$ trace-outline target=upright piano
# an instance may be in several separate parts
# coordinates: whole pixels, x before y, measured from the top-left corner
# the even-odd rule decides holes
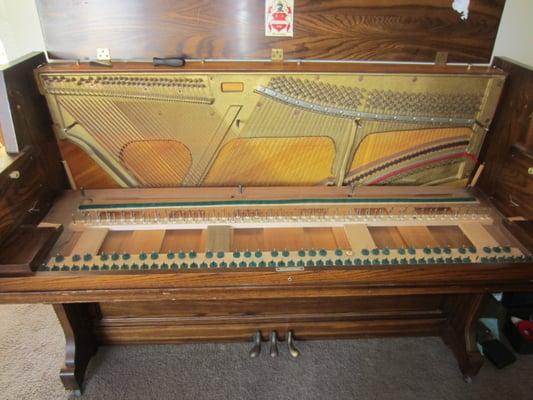
[[[114,2],[38,2],[48,54],[31,54],[2,68],[2,126],[8,149],[0,176],[0,303],[52,303],[66,337],[66,362],[59,375],[67,389],[79,392],[87,364],[100,345],[229,341],[250,341],[250,357],[265,352],[298,357],[298,340],[393,336],[440,336],[454,353],[466,380],[478,373],[483,360],[476,346],[475,325],[488,296],[495,292],[533,289],[532,229],[532,177],[531,70],[502,58],[487,65],[504,2],[473,1],[466,22],[444,1],[412,1],[404,8],[397,1],[295,2],[295,37],[264,38],[262,2],[138,1],[126,11]],[[147,58],[176,54],[186,56],[185,66],[155,65]],[[110,52],[111,60],[95,59],[97,47]]]

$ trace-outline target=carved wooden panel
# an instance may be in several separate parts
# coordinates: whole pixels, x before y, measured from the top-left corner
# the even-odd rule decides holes
[[[183,55],[189,58],[270,58],[272,48],[282,48],[287,59],[345,59],[403,61],[434,61],[437,52],[447,52],[449,62],[489,62],[505,0],[471,0],[468,19],[462,21],[458,12],[452,10],[452,0],[295,0],[295,29],[293,38],[264,37],[264,1],[252,0],[185,0],[177,1],[155,0],[137,0],[133,1],[107,0],[76,1],[66,0],[46,1],[37,0],[47,48],[54,58],[95,58],[97,48],[110,48],[112,58],[128,59]]]

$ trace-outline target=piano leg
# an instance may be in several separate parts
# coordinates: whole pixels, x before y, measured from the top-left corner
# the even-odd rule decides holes
[[[448,314],[448,322],[442,337],[444,341],[452,350],[459,364],[460,369],[466,382],[470,382],[472,377],[476,375],[481,367],[483,362],[483,357],[477,348],[476,331],[476,325],[485,304],[488,295],[484,294],[466,294],[464,295],[454,295],[447,298],[444,302],[443,309]]]
[[[60,373],[60,377],[63,384],[66,389],[72,391],[76,395],[80,395],[85,372],[89,362],[92,357],[97,351],[98,345],[92,331],[91,317],[89,311],[90,304],[54,304],[53,306],[61,325],[66,339],[66,351],[65,364]]]

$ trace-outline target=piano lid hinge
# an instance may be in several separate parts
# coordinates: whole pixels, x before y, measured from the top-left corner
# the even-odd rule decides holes
[[[448,52],[446,51],[440,51],[436,53],[435,61],[435,65],[444,65],[447,63],[448,57]]]
[[[277,48],[279,49],[273,49],[275,48],[271,49],[271,62],[279,63],[283,63],[284,61],[284,53],[283,49]]]

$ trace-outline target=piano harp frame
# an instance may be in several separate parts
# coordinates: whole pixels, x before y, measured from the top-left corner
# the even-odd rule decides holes
[[[47,100],[61,148],[73,146],[101,170],[101,174],[116,182],[116,187],[247,186],[371,185],[376,184],[403,185],[427,185],[466,182],[476,164],[487,129],[492,120],[505,77],[496,70],[449,70],[446,74],[434,69],[413,69],[403,72],[387,66],[377,67],[331,64],[326,67],[311,64],[275,66],[261,63],[209,63],[191,62],[178,70],[146,68],[143,64],[127,63],[112,68],[83,66],[74,69],[59,65],[45,65],[35,72],[40,91]],[[389,135],[403,151],[379,156],[383,145],[375,136]],[[77,165],[81,157],[63,151],[67,165]],[[226,83],[241,83],[242,91],[224,90]],[[360,159],[367,162],[356,162],[361,147],[372,140]],[[148,170],[143,166],[145,158],[154,161]],[[76,187],[87,185],[75,175]]]

